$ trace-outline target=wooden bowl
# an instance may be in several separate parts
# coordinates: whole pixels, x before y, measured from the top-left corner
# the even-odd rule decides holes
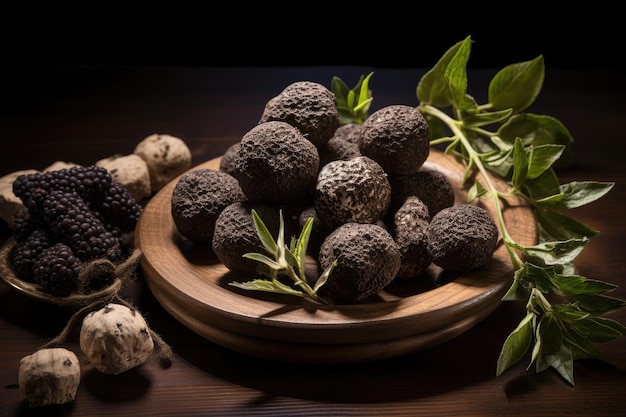
[[[491,313],[500,303],[502,297],[512,283],[513,269],[506,247],[500,244],[489,264],[477,270],[454,276],[432,265],[422,279],[409,282],[394,282],[366,303],[324,306],[295,297],[242,290],[227,284],[234,281],[246,281],[256,277],[244,277],[233,273],[217,260],[208,243],[201,244],[188,241],[179,234],[171,216],[171,198],[177,178],[158,192],[145,207],[135,231],[135,246],[144,251],[141,263],[147,284],[156,298],[169,313],[188,328],[215,343],[245,354],[271,359],[307,363],[333,363],[362,362],[402,355],[441,343],[463,333]],[[531,208],[522,201],[513,199],[506,207],[504,215],[512,238],[522,244],[533,245],[537,239],[536,224]],[[467,202],[467,191],[460,185],[464,167],[459,161],[432,149],[426,166],[442,170],[453,186],[457,203]],[[220,157],[191,168],[219,169]],[[491,201],[477,202],[497,218]],[[497,186],[505,190],[507,184],[492,176]]]

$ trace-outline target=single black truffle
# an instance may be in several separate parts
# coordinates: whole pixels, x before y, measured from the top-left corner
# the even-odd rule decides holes
[[[463,271],[478,268],[487,264],[491,259],[496,248],[498,240],[498,229],[491,215],[484,208],[470,204],[465,203],[442,209],[432,218],[426,230],[428,238],[428,249],[431,255],[433,263],[444,269],[454,271]]]
[[[430,149],[430,134],[428,124],[420,112],[414,107],[403,105],[392,105],[381,108],[369,116],[364,122],[361,129],[360,149],[362,154],[378,162],[389,175],[410,175],[418,171],[428,157]]]
[[[280,206],[256,201],[234,202],[223,209],[216,220],[212,243],[212,248],[221,263],[225,265],[231,271],[252,276],[256,275],[258,262],[242,257],[247,253],[266,253],[255,227],[251,211],[255,210],[275,240],[277,240],[280,222]],[[296,228],[291,222],[289,217],[284,216],[285,232],[285,241],[288,243]]]
[[[362,156],[358,144],[336,137],[332,137],[325,146],[321,148],[319,152],[320,156],[320,168],[330,162],[337,160],[347,160],[358,156]]]
[[[444,208],[454,205],[455,201],[455,195],[454,190],[449,180],[443,172],[434,168],[426,168],[424,165],[419,171],[411,175],[390,175],[389,180],[392,188],[390,207],[390,212],[395,212],[404,202],[407,196],[416,196],[426,204],[431,218]]]
[[[428,248],[428,241],[426,230],[430,221],[430,217],[427,206],[417,197],[413,196],[409,196],[394,216],[393,227],[394,238],[399,247],[401,255],[401,267],[396,277],[403,279],[412,279],[422,274],[431,265],[431,258]]]
[[[320,159],[317,148],[309,141],[294,127],[286,122],[278,121],[269,121],[255,126],[242,137],[240,148],[235,158],[235,175],[243,191],[249,200],[257,200],[272,203],[287,203],[300,199],[313,191],[319,168]]]
[[[347,223],[335,229],[324,241],[321,247],[318,260],[322,269],[327,269],[335,259],[337,264],[323,287],[335,300],[342,302],[357,302],[362,301],[384,289],[395,277],[399,270],[401,262],[401,255],[397,245],[390,233],[384,228],[376,224],[352,223]]]
[[[173,190],[171,200],[171,212],[173,220],[179,232],[189,240],[197,242],[208,242],[212,240],[217,218],[222,210],[231,203],[247,199],[237,180],[231,175],[223,171],[205,168],[188,171],[179,178]]]
[[[311,142],[319,149],[327,143],[339,126],[339,117],[335,102],[335,97],[334,93],[321,84],[309,81],[297,81],[284,88],[281,93],[271,99],[267,102],[261,117],[259,123],[275,120],[286,122],[295,127]]]
[[[342,139],[352,143],[359,144],[361,135],[362,124],[356,123],[347,123],[349,124],[344,124],[338,127],[333,136],[333,138]]]
[[[381,166],[370,158],[361,156],[346,160],[333,161],[327,164],[320,170],[317,181],[314,205],[318,216],[323,223],[330,226],[338,226],[342,224],[351,222],[362,223],[374,223],[382,219],[389,206],[391,194],[391,187],[386,175]]]
[[[240,142],[236,142],[236,143],[228,147],[222,156],[220,162],[219,169],[229,174],[234,176],[235,170],[235,158],[238,151],[241,145]]]

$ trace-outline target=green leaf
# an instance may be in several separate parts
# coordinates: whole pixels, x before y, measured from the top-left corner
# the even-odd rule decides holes
[[[571,347],[574,359],[595,359],[610,364],[614,362],[602,352],[589,340],[575,332],[570,331],[564,334],[564,338]]]
[[[626,301],[617,298],[600,295],[578,294],[576,295],[571,295],[568,297],[571,301],[576,303],[582,310],[598,315],[605,314],[622,308],[626,306]]]
[[[560,157],[564,149],[564,145],[540,145],[538,146],[532,146],[530,150],[530,157],[528,178],[532,179],[538,177],[554,164]]]
[[[467,71],[466,67],[469,59],[471,47],[471,41],[468,36],[463,42],[450,61],[444,72],[444,78],[447,80],[452,100],[452,104],[457,108],[463,110],[475,107],[475,103],[473,99],[467,96]]]
[[[505,341],[497,362],[497,366],[496,375],[499,376],[506,370],[519,361],[527,352],[532,340],[533,330],[533,319],[534,315],[532,313],[528,313],[518,325],[514,331],[509,335]]]
[[[282,266],[279,263],[272,259],[262,254],[256,253],[245,253],[242,257],[249,259],[262,263],[273,269],[281,269]]]
[[[534,59],[529,61],[509,65],[498,72],[490,82],[488,92],[489,101],[495,109],[512,109],[512,113],[519,113],[531,105],[535,100],[542,88],[544,77],[545,69],[543,56],[541,55]]]
[[[500,122],[506,120],[512,113],[512,109],[506,109],[504,110],[488,112],[473,113],[468,116],[463,118],[464,125],[474,127],[478,127]]]
[[[525,182],[528,175],[528,171],[529,163],[528,154],[522,143],[521,139],[519,137],[515,140],[513,156],[514,162],[513,169],[513,173],[511,182],[514,187],[519,187]]]
[[[532,200],[536,200],[559,195],[561,192],[559,181],[553,169],[547,169],[538,176],[533,178],[528,178],[523,185],[524,194]]]
[[[277,254],[278,248],[276,242],[273,238],[271,234],[262,220],[256,211],[257,210],[252,209],[252,215],[256,231],[264,247],[268,253],[274,256]]]
[[[448,49],[435,66],[425,73],[421,78],[417,86],[416,93],[418,100],[423,103],[441,107],[446,107],[453,103],[448,81],[444,76],[449,63],[455,56],[458,50],[466,43],[471,41],[471,37],[467,37],[466,39],[457,43]]]
[[[522,138],[525,145],[531,145],[536,146],[549,144],[556,145],[564,145],[565,147],[561,156],[558,161],[554,163],[554,168],[561,168],[568,165],[571,161],[569,146],[573,141],[571,134],[560,121],[553,117],[544,115],[538,115],[527,113],[521,113],[513,116],[499,128],[497,135],[501,138],[512,143],[518,137]]]
[[[255,279],[255,280],[244,282],[243,283],[237,282],[230,282],[229,285],[237,287],[242,289],[286,294],[304,297],[305,295],[304,293],[289,286],[281,283],[278,281],[273,281],[261,279]]]
[[[616,285],[601,281],[595,280],[591,280],[579,275],[567,275],[557,274],[552,277],[552,280],[561,293],[565,295],[572,295],[585,294],[596,295],[608,293],[616,289]]]
[[[570,217],[547,208],[535,206],[535,213],[537,221],[543,230],[544,235],[550,236],[552,240],[565,241],[571,239],[581,239],[593,237],[598,233],[598,231]]]
[[[600,317],[587,317],[576,321],[570,322],[571,329],[593,343],[604,343],[616,340],[626,335],[626,328],[618,322],[614,320]]]
[[[568,382],[572,385],[574,385],[573,366],[573,355],[570,347],[565,344],[562,344],[558,352],[543,354],[542,360],[546,365],[554,369]]]
[[[543,261],[547,265],[557,265],[561,263],[565,263],[572,262],[584,248],[588,242],[587,238],[581,239],[571,239],[564,241],[544,242],[537,245],[526,247],[524,249],[524,253],[531,258]]]
[[[562,330],[558,322],[553,315],[549,314],[550,315],[545,315],[541,318],[538,326],[538,330],[541,334],[541,338],[543,343],[542,352],[544,354],[552,354],[559,351],[563,341],[563,337]]]
[[[570,209],[580,207],[595,201],[607,194],[614,186],[615,182],[582,181],[576,181],[562,185],[560,188],[564,196],[564,198],[560,200],[554,206],[555,209]]]

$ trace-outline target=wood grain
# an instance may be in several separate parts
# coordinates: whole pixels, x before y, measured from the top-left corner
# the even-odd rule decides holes
[[[144,210],[135,233],[135,245],[143,251],[142,265],[148,285],[154,295],[173,316],[190,329],[213,342],[244,353],[275,359],[314,362],[363,361],[400,355],[445,341],[467,330],[485,317],[499,305],[502,296],[511,283],[513,269],[505,246],[499,245],[489,265],[451,278],[446,271],[432,265],[425,275],[433,284],[394,283],[366,303],[324,306],[298,299],[270,294],[236,290],[227,283],[251,279],[233,273],[218,261],[207,244],[195,244],[183,238],[177,231],[171,215],[171,196],[176,179],[154,196]],[[515,202],[504,210],[511,237],[523,244],[534,244],[536,239],[535,223],[531,209],[520,202]],[[426,165],[443,171],[455,189],[457,203],[467,201],[467,192],[461,184],[463,166],[456,160],[433,149]],[[194,167],[218,169],[220,159],[216,158]],[[479,203],[496,218],[494,207],[481,199]],[[505,185],[492,177],[499,187]]]

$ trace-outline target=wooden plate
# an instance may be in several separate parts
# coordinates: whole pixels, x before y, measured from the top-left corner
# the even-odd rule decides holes
[[[171,215],[171,197],[177,178],[158,192],[145,207],[135,231],[135,246],[143,250],[141,263],[149,289],[168,312],[184,325],[211,341],[237,351],[266,358],[299,362],[328,363],[365,361],[401,355],[443,342],[469,329],[495,309],[512,281],[513,269],[505,247],[500,244],[489,264],[482,268],[459,276],[453,276],[432,265],[423,279],[412,282],[394,282],[370,302],[351,305],[321,306],[298,298],[243,290],[227,285],[233,281],[245,281],[253,278],[235,275],[219,262],[208,244],[195,244],[184,239],[177,231]],[[535,221],[531,209],[520,200],[513,200],[503,212],[512,238],[522,244],[533,245],[537,239]],[[455,189],[457,203],[466,202],[467,193],[460,184],[464,166],[433,148],[425,165],[443,171]],[[191,169],[219,169],[220,158],[215,158]],[[487,202],[479,201],[481,205],[496,218],[494,208]],[[506,189],[506,184],[492,176],[497,186]]]

